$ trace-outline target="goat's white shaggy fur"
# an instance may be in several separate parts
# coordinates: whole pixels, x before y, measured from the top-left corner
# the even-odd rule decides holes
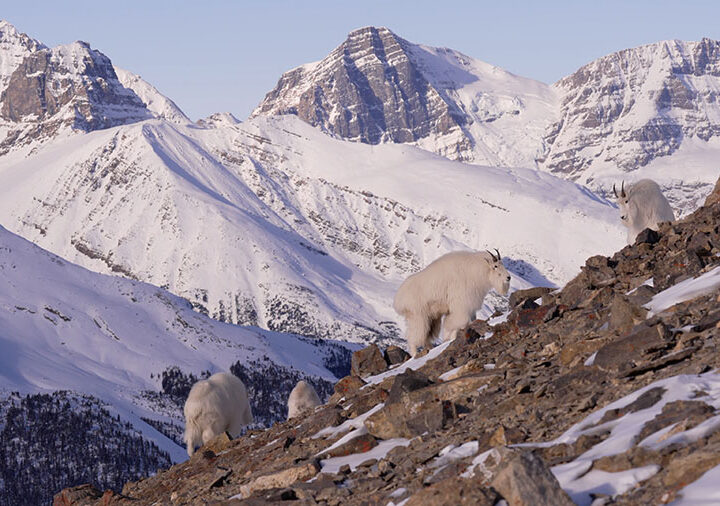
[[[476,311],[482,307],[483,300],[492,287],[502,295],[508,294],[510,277],[502,262],[498,253],[497,257],[488,252],[451,252],[434,261],[423,270],[408,277],[401,285],[395,297],[393,306],[396,312],[405,318],[407,325],[406,334],[411,355],[416,356],[420,347],[428,348],[434,338],[438,336],[442,324],[444,341],[454,338],[457,331],[465,327],[475,316]]]
[[[241,380],[231,373],[223,372],[212,375],[206,380],[199,381],[193,385],[184,406],[185,426],[184,439],[186,443],[188,455],[192,456],[196,446],[202,446],[214,437],[226,431],[233,437],[237,437],[244,426],[252,423],[253,417],[245,386]]]
[[[642,179],[630,187],[627,192],[623,187],[619,196],[614,189],[620,211],[622,223],[628,228],[627,237],[628,244],[633,244],[638,234],[647,227],[658,231],[658,223],[676,220],[673,211],[657,183],[649,179]]]
[[[291,392],[288,399],[288,419],[296,417],[305,411],[321,404],[320,398],[314,388],[307,382],[300,380]]]

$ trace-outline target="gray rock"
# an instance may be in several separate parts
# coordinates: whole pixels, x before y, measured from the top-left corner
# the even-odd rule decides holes
[[[351,375],[362,378],[383,372],[387,369],[387,364],[378,346],[374,344],[363,349],[357,351],[353,353],[351,361]]]

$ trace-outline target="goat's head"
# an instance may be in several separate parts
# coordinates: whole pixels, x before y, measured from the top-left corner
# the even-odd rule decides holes
[[[486,250],[490,255],[492,259],[485,259],[489,265],[489,280],[491,285],[496,291],[502,295],[506,295],[508,293],[510,284],[510,276],[503,264],[501,256],[498,250],[496,248],[494,253],[488,250]]]
[[[621,190],[620,194],[617,193],[615,185],[613,185],[613,192],[616,198],[620,213],[620,217],[622,222],[626,227],[630,227],[630,224],[634,222],[638,212],[637,203],[633,202],[633,201],[624,189],[624,180],[621,186]]]

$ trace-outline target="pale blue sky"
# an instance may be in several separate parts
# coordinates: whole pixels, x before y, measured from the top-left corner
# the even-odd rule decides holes
[[[229,111],[243,120],[278,80],[284,70],[322,58],[343,41],[349,30],[368,25],[386,26],[409,41],[452,48],[525,77],[551,83],[593,59],[618,50],[664,39],[698,40],[704,36],[720,40],[720,2],[708,0],[518,1],[507,0],[485,1],[389,1],[369,0],[355,1],[211,1],[137,1],[113,2],[102,0],[84,1],[4,0],[0,15],[24,32],[50,46],[83,39],[106,54],[117,65],[139,74],[176,102],[193,120],[218,111]]]

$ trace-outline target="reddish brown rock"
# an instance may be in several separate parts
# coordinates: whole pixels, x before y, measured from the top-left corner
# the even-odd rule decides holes
[[[351,363],[351,374],[362,378],[380,373],[386,370],[388,366],[381,352],[377,345],[372,345],[353,353]]]

